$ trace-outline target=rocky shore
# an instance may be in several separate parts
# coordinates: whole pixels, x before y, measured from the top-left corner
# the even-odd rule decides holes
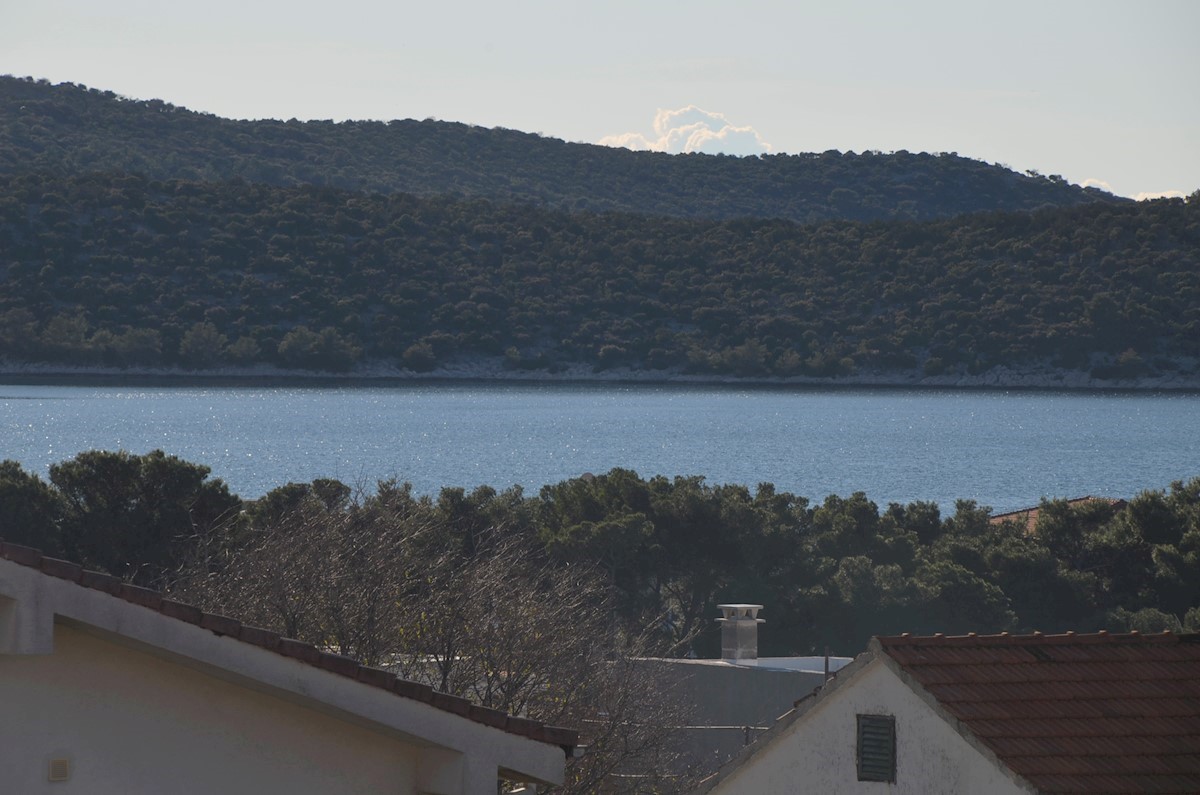
[[[1011,368],[1000,366],[978,374],[947,373],[934,376],[915,371],[893,372],[862,371],[835,377],[746,377],[689,374],[673,370],[596,369],[586,365],[568,366],[554,371],[515,369],[506,365],[503,359],[478,357],[452,362],[427,372],[416,372],[383,362],[362,363],[352,371],[341,373],[290,370],[265,365],[200,371],[178,368],[129,368],[75,367],[48,364],[0,362],[0,383],[77,382],[169,382],[180,381],[272,383],[337,382],[354,383],[473,381],[520,383],[615,383],[780,386],[908,387],[913,388],[1116,390],[1155,391],[1200,391],[1200,361],[1176,361],[1174,370],[1122,379],[1100,379],[1084,371],[1042,366]]]

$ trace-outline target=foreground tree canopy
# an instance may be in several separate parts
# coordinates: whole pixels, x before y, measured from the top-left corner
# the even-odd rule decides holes
[[[772,628],[763,637],[764,653],[858,652],[872,635],[899,632],[1075,631],[1200,627],[1200,478],[1137,495],[1126,504],[1044,501],[1032,532],[1021,522],[993,523],[988,508],[960,500],[948,516],[932,503],[878,506],[864,494],[825,497],[819,504],[761,483],[755,490],[736,484],[709,485],[702,477],[645,478],[623,469],[548,485],[531,497],[518,488],[445,488],[435,497],[413,495],[409,485],[386,481],[368,495],[330,479],[279,487],[258,500],[242,501],[202,467],[156,451],[142,455],[93,451],[53,466],[49,483],[11,461],[0,463],[0,507],[4,540],[35,546],[147,585],[170,586],[201,559],[208,573],[239,568],[237,561],[261,556],[268,538],[277,575],[288,581],[287,560],[326,547],[315,558],[326,576],[367,587],[374,567],[393,568],[389,555],[424,550],[429,582],[463,576],[458,569],[496,556],[520,558],[532,581],[553,589],[571,571],[587,569],[597,579],[622,636],[640,636],[643,628],[669,616],[655,648],[665,654],[716,653],[715,605],[726,600],[768,604]],[[348,653],[376,661],[385,652],[351,632],[336,643]],[[285,613],[271,621],[303,635],[304,622]],[[326,643],[342,634],[327,627],[318,632]]]

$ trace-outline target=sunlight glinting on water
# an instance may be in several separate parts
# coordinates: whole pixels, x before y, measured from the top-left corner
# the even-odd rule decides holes
[[[283,483],[331,477],[370,488],[382,478],[410,481],[419,493],[436,494],[442,486],[520,485],[528,491],[581,474],[625,467],[645,476],[704,475],[710,483],[772,484],[811,499],[862,490],[878,504],[930,499],[951,510],[955,499],[972,499],[1001,511],[1035,504],[1041,497],[1124,496],[1200,475],[1200,395],[920,390],[744,389],[688,386],[540,385],[403,385],[386,387],[166,388],[130,389],[70,386],[0,386],[0,454],[44,475],[50,465],[88,449],[126,449],[140,454],[155,448],[207,466],[243,497],[255,497]]]

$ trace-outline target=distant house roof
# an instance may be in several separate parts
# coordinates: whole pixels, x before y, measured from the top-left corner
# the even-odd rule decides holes
[[[115,597],[123,601],[152,611],[168,618],[205,629],[217,636],[224,636],[392,694],[419,702],[477,723],[536,741],[559,746],[568,751],[578,744],[578,733],[473,704],[466,699],[435,691],[426,685],[400,678],[384,670],[363,666],[353,659],[324,651],[304,642],[283,637],[268,630],[243,624],[235,619],[205,612],[197,607],[168,599],[160,592],[132,585],[107,574],[86,570],[77,564],[44,556],[40,550],[0,541],[0,558],[41,572],[46,575]]]
[[[1046,793],[1200,792],[1200,634],[1101,634],[958,637],[886,637],[877,639],[878,647],[1011,770]]]
[[[989,522],[994,525],[1010,521],[1016,521],[1024,524],[1026,533],[1031,533],[1035,531],[1039,515],[1040,505],[991,516]],[[1076,507],[1093,502],[1107,504],[1119,510],[1126,504],[1125,500],[1111,498],[1088,496],[1066,500],[1071,507]]]
[[[850,687],[861,673],[881,662],[961,735],[1032,790],[1041,793],[1200,793],[1200,634],[1099,634],[956,636],[916,637],[905,635],[872,639],[868,651],[811,695],[803,699],[771,729],[697,791],[708,792],[745,765],[752,765],[760,749],[784,740],[790,728],[815,713],[816,706]]]

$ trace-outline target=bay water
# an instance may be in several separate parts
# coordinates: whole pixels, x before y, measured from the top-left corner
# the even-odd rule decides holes
[[[1200,395],[1189,393],[986,391],[906,389],[751,388],[713,386],[409,383],[383,386],[145,386],[0,384],[0,455],[44,476],[50,465],[92,448],[146,453],[155,448],[208,467],[236,493],[249,499],[290,481],[329,477],[369,489],[385,477],[411,482],[417,492],[434,495],[444,486],[522,486],[528,493],[561,480],[621,467],[649,476],[703,475],[710,483],[771,484],[814,500],[861,491],[880,505],[926,499],[951,512],[956,499],[972,499],[999,512],[1035,505],[1042,497],[1129,496],[1200,475]]]

